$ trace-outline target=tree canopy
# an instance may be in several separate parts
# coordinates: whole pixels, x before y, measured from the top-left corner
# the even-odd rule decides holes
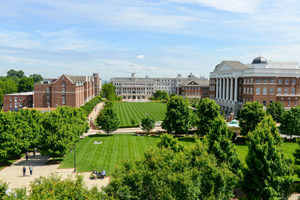
[[[191,125],[190,114],[190,112],[192,112],[189,107],[187,102],[183,100],[183,98],[178,96],[174,96],[168,101],[167,106],[167,111],[165,117],[165,118],[162,123],[162,128],[166,130],[170,133],[181,134],[186,134],[188,131]]]
[[[280,123],[282,117],[285,111],[283,105],[280,101],[276,101],[278,102],[273,102],[268,105],[270,106],[267,106],[267,114],[271,115],[276,122]]]
[[[300,107],[299,105],[296,107],[294,107],[289,110],[290,111],[285,111],[282,117],[280,129],[281,131],[281,133],[289,135],[300,135]]]
[[[147,115],[144,115],[146,116],[142,119],[141,124],[143,130],[147,132],[148,135],[153,128],[154,130],[155,125],[155,121],[154,120],[151,116]]]
[[[33,91],[34,87],[34,82],[33,78],[23,77],[22,77],[19,82],[18,88],[18,92],[26,92]]]
[[[241,134],[243,135],[247,135],[249,131],[254,131],[258,123],[261,122],[266,115],[266,113],[263,109],[263,105],[258,102],[254,101],[255,102],[248,102],[244,104],[242,108],[239,112],[239,124],[241,128]]]
[[[110,101],[107,101],[106,104],[96,119],[96,122],[100,127],[103,130],[107,133],[110,133],[116,130],[119,126],[120,122],[114,109]]]
[[[215,101],[208,98],[203,98],[202,100],[201,98],[196,108],[196,113],[198,120],[197,118],[196,123],[198,130],[198,134],[201,135],[205,135],[209,133],[213,123],[215,119],[216,118],[220,116],[220,109],[219,105],[216,104]]]
[[[117,100],[117,96],[115,90],[115,86],[111,83],[106,83],[103,85],[102,86],[101,96],[106,98],[106,99],[110,101],[114,101]]]
[[[24,78],[24,72],[21,70],[17,70],[19,71],[12,69],[7,72],[7,77],[15,77],[13,76],[20,78],[20,80],[23,76]]]
[[[113,175],[110,184],[104,190],[108,197],[114,199],[171,199],[214,199],[218,200],[229,199],[233,196],[233,189],[236,183],[237,179],[233,173],[227,169],[226,165],[218,165],[213,155],[207,153],[206,149],[201,142],[196,145],[183,151],[175,151],[171,148],[153,148],[146,152],[141,160],[133,162],[131,161],[125,161],[121,166],[117,168]]]
[[[43,77],[39,74],[32,74],[28,77],[33,78],[34,82],[34,83],[38,83],[42,81],[43,79]]]
[[[153,95],[152,99],[155,100],[169,100],[170,98],[167,92],[165,92],[167,91],[157,90]]]
[[[243,189],[249,199],[257,199],[258,196],[261,199],[286,199],[289,194],[289,189],[293,181],[291,165],[291,161],[286,158],[283,152],[282,146],[282,142],[274,121],[270,116],[267,116],[259,123],[255,130],[248,133],[248,146],[249,150],[245,160],[248,167],[244,170],[244,182]]]

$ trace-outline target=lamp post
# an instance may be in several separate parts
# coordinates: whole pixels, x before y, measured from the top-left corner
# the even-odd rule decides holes
[[[74,148],[74,172],[76,172],[76,155],[75,146],[75,142],[73,146]]]

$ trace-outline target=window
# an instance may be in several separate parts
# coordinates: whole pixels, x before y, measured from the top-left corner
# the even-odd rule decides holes
[[[250,88],[250,93],[252,96],[253,92],[253,88]]]
[[[266,106],[266,100],[263,100],[263,105]]]
[[[62,91],[64,94],[65,92],[65,88],[63,86]]]
[[[277,93],[281,93],[282,89],[280,87],[278,88],[277,89]]]
[[[251,88],[247,88],[247,94],[249,94],[249,89]]]
[[[263,88],[263,95],[267,95],[267,88]]]
[[[284,88],[284,93],[287,94],[288,92],[288,88]]]
[[[12,97],[10,97],[9,100],[12,101]]]
[[[242,93],[246,94],[246,88],[242,88],[244,89],[244,92]]]
[[[288,106],[290,106],[290,100],[288,100]]]
[[[253,78],[251,78],[250,81],[250,83],[253,83]]]
[[[291,88],[291,93],[294,94],[295,94],[295,88]]]
[[[278,84],[282,84],[282,80],[280,79],[278,79]]]
[[[285,84],[289,84],[289,79],[285,79]]]
[[[16,96],[14,99],[16,103],[18,98]]]
[[[260,83],[260,79],[256,79],[256,83]]]
[[[268,83],[268,81],[269,80],[265,79],[264,78],[263,83]]]
[[[62,87],[65,87],[65,82],[62,82]]]
[[[50,88],[48,86],[47,91],[48,94],[50,92]]]
[[[12,103],[10,103],[10,107],[12,107]]]
[[[15,103],[15,108],[17,108],[18,103]]]
[[[273,95],[274,93],[274,88],[270,88],[270,95]]]
[[[296,84],[296,80],[294,79],[292,79],[292,84]]]
[[[260,95],[260,88],[256,88],[256,95]]]
[[[19,107],[22,107],[22,103],[21,104],[20,102]]]
[[[19,101],[22,101],[22,97],[19,97]]]
[[[274,83],[274,79],[270,79],[270,83]]]
[[[62,100],[62,104],[65,105],[65,102],[66,104],[64,97]]]

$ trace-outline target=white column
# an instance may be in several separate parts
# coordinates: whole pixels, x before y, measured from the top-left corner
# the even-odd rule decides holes
[[[238,87],[237,89],[238,86],[237,81],[238,83],[238,79],[239,78],[235,77],[235,90],[234,97],[234,101],[237,102],[237,93]]]
[[[231,81],[230,86],[231,84],[230,89],[230,101],[233,101],[233,78],[230,78],[230,83]]]
[[[225,99],[225,78],[222,78],[222,85],[223,89],[221,90],[223,90],[222,99]]]
[[[220,79],[216,78],[216,84],[215,91],[216,95],[215,99],[216,99],[220,98],[218,96],[218,86],[219,80]]]
[[[222,84],[222,80],[223,79],[219,78],[219,92],[218,90],[219,94],[218,97],[219,95],[219,99],[221,99],[222,95],[221,96],[222,92],[221,88]]]
[[[226,78],[226,100],[229,100],[229,78]]]

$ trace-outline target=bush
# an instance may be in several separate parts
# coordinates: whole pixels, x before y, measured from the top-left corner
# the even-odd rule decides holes
[[[102,98],[99,96],[97,96],[95,97],[82,106],[80,107],[84,112],[86,115],[87,116],[91,113],[94,108],[98,103],[102,102]]]

